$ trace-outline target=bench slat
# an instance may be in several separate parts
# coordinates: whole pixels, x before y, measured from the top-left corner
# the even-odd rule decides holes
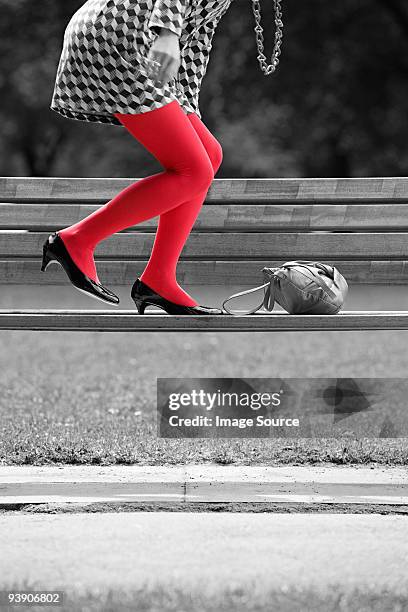
[[[200,230],[227,231],[264,231],[292,230],[303,231],[332,229],[341,230],[364,230],[375,229],[404,231],[408,230],[408,204],[377,204],[373,210],[373,205],[347,204],[262,204],[246,205],[225,204],[211,205],[206,201],[193,227],[193,233]],[[0,230],[19,229],[46,231],[54,231],[78,222],[99,208],[101,205],[71,203],[50,204],[0,203]],[[158,216],[130,228],[124,231],[157,231]]]
[[[408,178],[385,177],[387,178],[336,178],[320,179],[316,178],[280,179],[214,179],[207,195],[208,201],[240,201],[244,202],[281,201],[308,201],[312,202],[323,201],[408,201]],[[5,177],[0,179],[0,201],[7,202],[12,200],[21,201],[39,201],[46,202],[67,201],[101,202],[109,200],[120,191],[141,178],[67,178]]]
[[[408,259],[408,242],[406,233],[332,233],[328,232],[304,233],[205,233],[195,232],[190,235],[182,254],[182,258],[219,259],[225,258],[240,259],[278,259],[282,261],[290,259],[323,259],[330,263],[331,258],[342,259],[388,259],[393,258]],[[154,233],[133,232],[131,233],[118,233],[99,243],[95,251],[95,256],[100,258],[121,259],[139,259],[149,257],[154,241]],[[40,256],[47,233],[0,233],[0,258],[31,257]]]
[[[284,260],[234,261],[194,261],[180,260],[177,269],[177,279],[183,285],[226,286],[239,286],[252,287],[262,283],[262,276],[261,271],[263,267],[274,267],[282,264]],[[408,280],[408,261],[340,261],[331,259],[331,264],[336,266],[346,278],[349,284],[390,284],[397,285],[406,284]],[[28,260],[20,259],[0,260],[0,284],[43,285],[65,285],[68,281],[65,273],[60,266],[54,264],[49,266],[46,273],[40,272],[40,258]],[[99,276],[102,282],[109,286],[130,285],[143,271],[147,263],[146,259],[137,261],[97,260],[97,267]]]
[[[408,312],[381,311],[368,313],[356,311],[346,311],[337,315],[289,315],[284,313],[270,314],[259,314],[243,316],[218,315],[212,316],[170,316],[166,314],[152,314],[138,315],[134,310],[128,311],[122,310],[115,313],[110,310],[103,311],[81,310],[8,310],[0,309],[0,330],[14,330],[53,331],[57,330],[76,331],[123,331],[127,332],[138,331],[244,331],[254,332],[259,331],[314,331],[322,330],[333,331],[374,330],[408,330]]]

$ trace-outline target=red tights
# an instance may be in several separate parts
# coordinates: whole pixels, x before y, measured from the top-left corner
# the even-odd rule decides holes
[[[177,100],[175,100],[159,108],[142,114],[119,114],[115,115],[131,134],[150,152],[157,158],[164,168],[162,172],[146,177],[127,187],[107,203],[79,222],[58,232],[76,265],[93,280],[99,282],[93,255],[96,244],[114,233],[159,215],[158,226],[150,258],[140,278],[150,287],[169,300],[182,305],[194,306],[198,303],[178,285],[176,278],[176,268],[180,255],[202,206],[211,183],[222,161],[222,147],[195,113],[186,114]]]

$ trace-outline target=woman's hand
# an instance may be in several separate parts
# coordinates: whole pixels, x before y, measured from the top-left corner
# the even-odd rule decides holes
[[[162,28],[159,34],[151,46],[147,57],[151,66],[149,75],[159,83],[163,85],[176,76],[179,69],[181,60],[180,53],[179,39],[176,34],[169,30]],[[157,61],[160,65],[153,63]]]

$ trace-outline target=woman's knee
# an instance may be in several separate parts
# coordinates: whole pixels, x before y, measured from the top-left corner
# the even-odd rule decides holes
[[[201,140],[213,167],[214,174],[217,172],[222,162],[223,156],[223,151],[220,143],[213,134],[201,120],[196,113],[189,113],[187,116],[195,129]]]
[[[205,154],[199,154],[190,158],[189,179],[190,177],[191,189],[196,193],[200,193],[208,190],[222,162],[223,156],[222,146],[217,139],[213,138],[210,145],[206,147]]]
[[[215,138],[212,139],[211,145],[207,148],[207,152],[212,164],[213,168],[214,176],[218,170],[221,165],[223,158],[223,150],[221,145],[219,141]]]
[[[184,179],[184,181],[190,197],[194,196],[208,190],[214,178],[214,169],[209,156],[204,152],[190,157],[188,165],[181,173]]]

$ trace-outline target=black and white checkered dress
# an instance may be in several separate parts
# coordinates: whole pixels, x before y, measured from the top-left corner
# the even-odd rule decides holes
[[[72,17],[65,30],[62,53],[60,59],[50,108],[68,118],[118,125],[122,125],[112,113],[143,113],[160,107],[176,99],[186,112],[195,112],[201,118],[198,102],[201,83],[206,71],[212,44],[213,35],[219,21],[233,0],[88,0]],[[161,87],[148,76],[145,62],[149,48],[157,36],[160,28],[166,28],[179,35],[181,54],[181,63],[177,76]]]

